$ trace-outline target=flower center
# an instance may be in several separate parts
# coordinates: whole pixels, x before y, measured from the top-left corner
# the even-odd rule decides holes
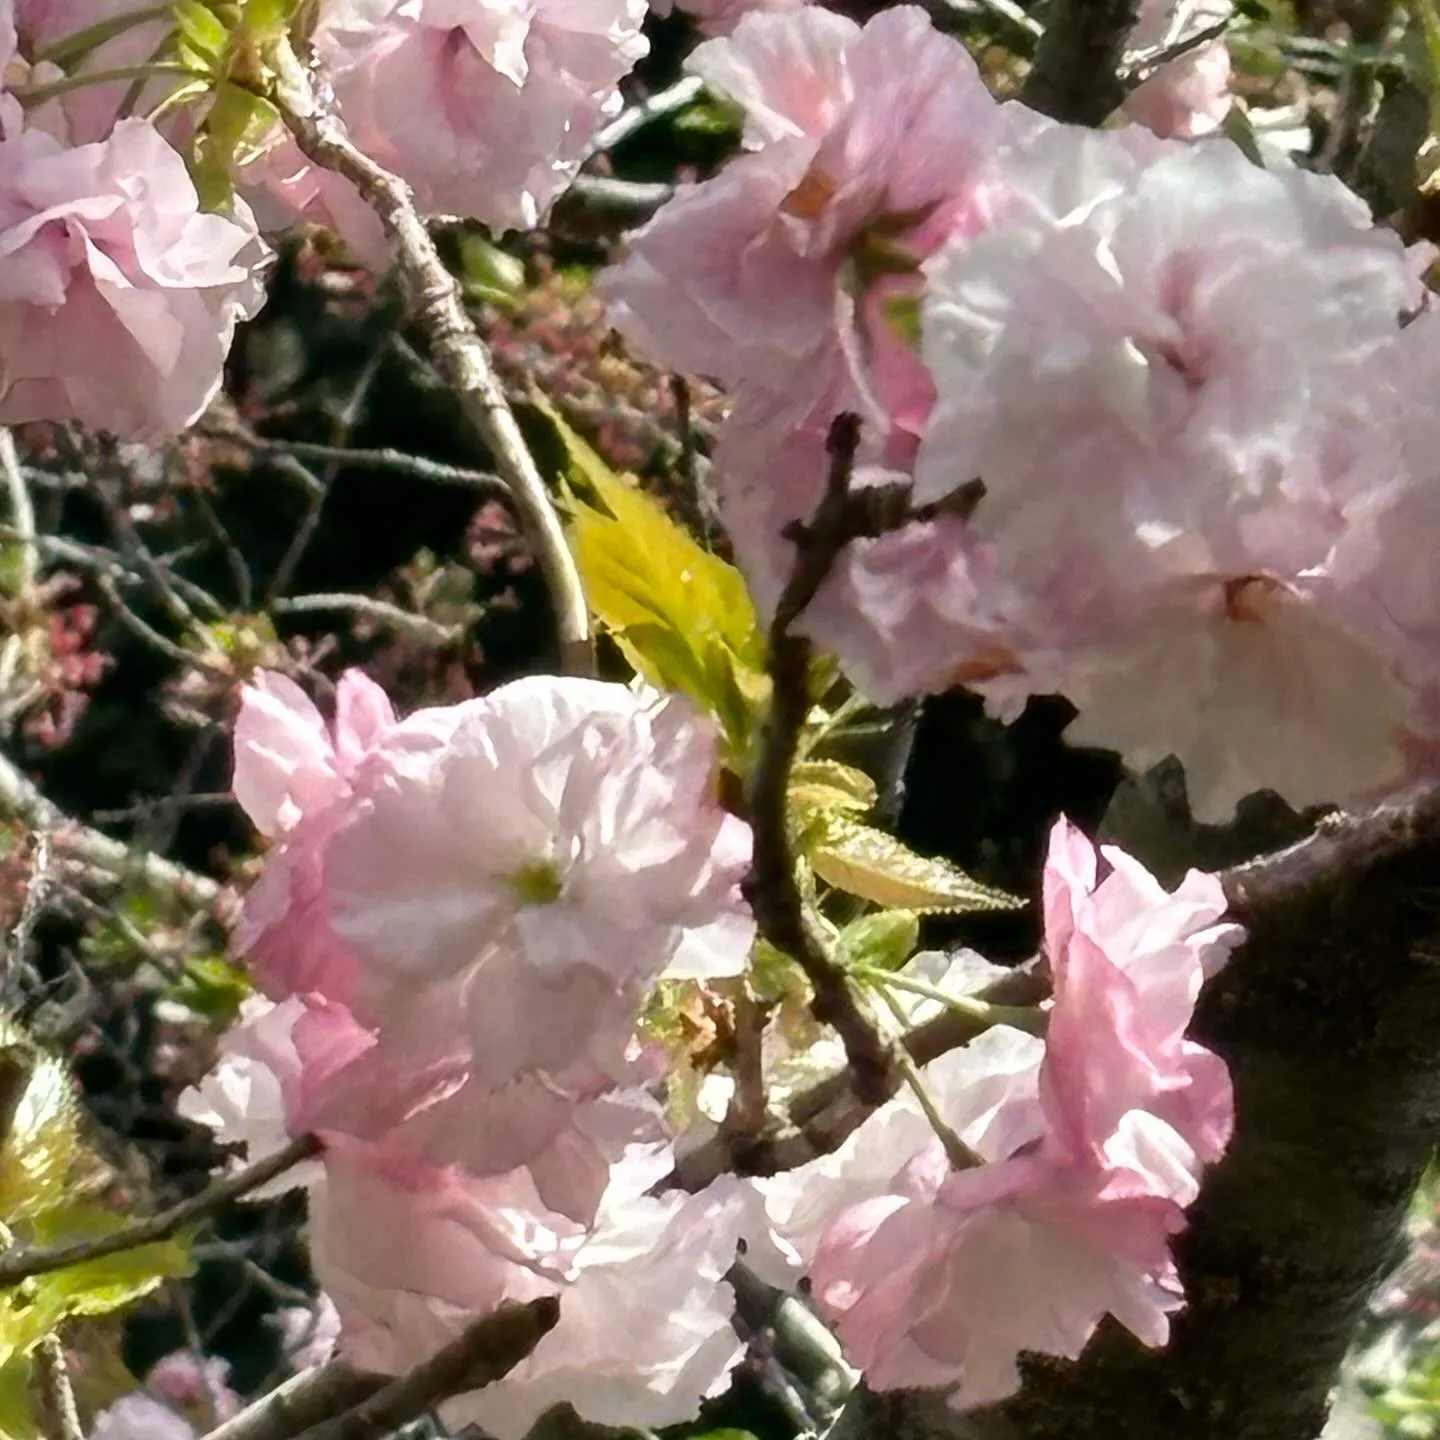
[[[563,892],[562,878],[556,866],[549,860],[541,859],[527,862],[506,877],[517,896],[522,906],[536,906],[552,904],[560,899]]]

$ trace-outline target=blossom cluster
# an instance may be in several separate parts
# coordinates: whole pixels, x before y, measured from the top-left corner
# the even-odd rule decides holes
[[[1224,1152],[1233,1122],[1234,1102],[1224,1062],[1184,1035],[1202,984],[1222,966],[1242,931],[1223,920],[1226,899],[1215,877],[1192,872],[1172,895],[1129,856],[1108,846],[1099,853],[1065,820],[1054,827],[1044,877],[1045,950],[1055,986],[1045,1040],[1001,1024],[921,1072],[930,1100],[967,1156],[962,1165],[911,1094],[873,1114],[835,1153],[760,1183],[778,1240],[810,1275],[816,1300],[872,1388],[946,1388],[959,1408],[1001,1401],[1019,1387],[1018,1356],[1025,1351],[1077,1358],[1102,1317],[1112,1315],[1149,1346],[1163,1345],[1184,1295],[1169,1247],[1198,1191],[1202,1170]]]
[[[0,304],[0,423],[62,418],[142,441],[178,432],[199,416],[215,393],[236,325],[259,310],[272,238],[304,225],[334,230],[358,263],[383,270],[390,252],[379,217],[350,181],[308,160],[281,121],[250,126],[232,161],[235,194],[222,213],[207,212],[185,163],[206,112],[187,103],[177,53],[178,18],[135,0],[0,0],[0,263],[7,278]],[[413,0],[325,0],[307,9],[306,45],[356,146],[407,182],[423,212],[462,215],[501,229],[537,225],[589,155],[598,127],[621,107],[619,84],[649,49],[642,27],[649,9],[669,14],[667,0]],[[1133,99],[1150,123],[1174,133],[1195,133],[1224,111],[1225,51],[1218,42],[1153,76]],[[797,12],[806,0],[687,0],[681,5],[708,34],[724,34],[750,13]],[[1141,46],[1171,37],[1175,6],[1149,0],[1135,36]]]
[[[628,254],[602,281],[615,325],[644,358],[720,380],[734,404],[715,445],[713,486],[735,550],[762,609],[773,606],[795,559],[790,526],[812,513],[826,482],[826,435],[838,413],[858,413],[865,437],[851,484],[909,486],[915,519],[843,553],[802,624],[879,703],[968,684],[1007,718],[1033,694],[1062,693],[1079,708],[1071,739],[1120,751],[1138,768],[1174,755],[1185,763],[1196,816],[1222,820],[1246,793],[1274,789],[1296,806],[1348,801],[1390,785],[1436,753],[1435,570],[1418,557],[1439,482],[1430,398],[1440,341],[1422,283],[1429,247],[1406,248],[1342,183],[1273,157],[1257,164],[1215,131],[1224,91],[1178,74],[1151,76],[1194,100],[1185,120],[1159,118],[1156,92],[1131,97],[1163,132],[1132,124],[1099,132],[1057,123],[989,93],[968,53],[916,7],[898,6],[862,26],[818,8],[752,15],[693,52],[689,67],[744,108],[746,152],[712,179],[685,187],[628,241]],[[1141,48],[1169,34],[1153,15]]]
[[[1230,1132],[1234,1104],[1224,1064],[1184,1036],[1201,986],[1239,937],[1214,877],[1194,874],[1172,895],[1122,852],[1095,849],[1065,821],[1056,826],[1045,876],[1045,949],[1055,989],[1045,1041],[1002,1024],[924,1072],[942,1127],[908,1094],[883,1107],[834,1155],[765,1182],[725,1175],[694,1195],[665,1187],[677,1150],[662,1104],[667,1058],[636,1035],[646,994],[659,980],[713,981],[745,972],[755,933],[739,887],[750,860],[750,832],[717,801],[715,736],[680,702],[612,683],[543,677],[506,684],[482,699],[396,718],[379,689],[353,670],[338,683],[332,724],[288,678],[263,672],[246,692],[236,728],[235,793],[272,845],[237,934],[261,993],[247,1002],[214,1070],[181,1106],[257,1160],[305,1132],[321,1140],[320,1157],[271,1183],[309,1189],[311,1261],[335,1313],[340,1351],[361,1368],[392,1374],[425,1359],[503,1302],[559,1295],[560,1323],[503,1382],[450,1401],[445,1414],[509,1440],[560,1401],[600,1424],[658,1427],[691,1417],[740,1355],[726,1275],[743,1241],[746,1263],[778,1283],[805,1269],[847,1349],[876,1386],[945,1385],[964,1406],[1009,1393],[1022,1349],[1075,1356],[1107,1312],[1156,1345],[1183,1297],[1168,1245]]]
[[[749,829],[718,804],[714,733],[680,702],[605,682],[542,677],[508,684],[479,700],[396,718],[381,691],[356,671],[339,681],[332,725],[286,677],[263,673],[246,692],[236,728],[235,794],[273,847],[246,904],[238,935],[260,988],[223,1044],[221,1064],[181,1106],[259,1159],[303,1132],[323,1141],[322,1158],[276,1182],[309,1187],[311,1263],[338,1315],[342,1352],[361,1368],[392,1374],[426,1358],[501,1303],[562,1294],[562,1321],[505,1384],[452,1400],[446,1415],[509,1440],[560,1399],[599,1423],[661,1425],[688,1418],[739,1355],[725,1273],[761,1209],[756,1195],[729,1177],[697,1195],[648,1193],[674,1168],[672,1140],[653,1088],[656,1061],[635,1040],[638,1009],[657,979],[715,979],[744,971],[755,930],[738,888],[750,858]]]
[[[308,161],[280,121],[247,139],[234,158],[235,193],[222,214],[207,212],[185,161],[205,113],[175,102],[178,64],[151,62],[174,51],[177,20],[135,0],[0,0],[0,371],[0,423],[69,419],[131,439],[148,441],[181,431],[201,414],[217,390],[236,325],[259,310],[272,237],[314,222],[335,229],[359,262],[383,270],[390,255],[381,222],[351,182]],[[587,157],[595,129],[621,105],[617,83],[647,51],[642,0],[322,0],[307,39],[358,148],[404,178],[428,213],[457,213],[502,228],[535,226]]]

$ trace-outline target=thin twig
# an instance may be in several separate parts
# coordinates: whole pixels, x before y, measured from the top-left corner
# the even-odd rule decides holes
[[[829,952],[829,943],[805,908],[799,889],[789,831],[788,796],[790,777],[810,708],[811,643],[791,629],[813,599],[841,551],[855,535],[850,483],[859,437],[859,418],[848,413],[836,419],[829,440],[831,463],[826,493],[810,523],[791,531],[797,547],[795,565],[777,604],[769,632],[772,705],[751,784],[750,809],[754,850],[745,890],[763,937],[798,963],[813,987],[812,1010],[818,1020],[834,1027],[845,1045],[855,1091],[861,1099],[878,1103],[891,1093],[895,1056],[870,1017],[865,1014],[847,980]]]
[[[199,433],[206,438],[231,442],[243,446],[258,455],[337,463],[348,467],[390,470],[418,480],[476,490],[488,494],[500,495],[509,492],[505,482],[491,472],[447,464],[389,448],[361,449],[262,437],[247,430],[218,425],[213,427],[201,427]],[[307,469],[310,484],[319,484]]]
[[[48,1440],[85,1440],[63,1345],[59,1335],[52,1332],[41,1341],[36,1352],[37,1367]]]
[[[1138,87],[1165,66],[1183,58],[1195,50],[1225,35],[1231,22],[1229,16],[1171,42],[1145,51],[1125,55],[1121,73],[1121,83],[1127,91]]]
[[[0,1288],[15,1286],[32,1277],[53,1272],[167,1240],[235,1200],[239,1200],[289,1170],[321,1153],[321,1142],[310,1134],[294,1139],[280,1151],[156,1215],[107,1236],[71,1242],[47,1248],[24,1250],[0,1255]]]
[[[461,287],[444,264],[404,182],[367,157],[354,145],[338,115],[322,108],[303,68],[296,60],[276,84],[272,97],[302,152],[315,163],[351,181],[385,227],[418,327],[428,340],[436,363],[462,412],[483,439],[510,491],[555,609],[562,665],[573,673],[593,674],[595,661],[588,610],[578,570],[550,495],[512,412],[485,345],[465,309]]]
[[[689,76],[663,89],[628,107],[595,134],[589,149],[591,155],[602,153],[616,147],[655,120],[676,112],[699,97],[704,88],[704,82],[699,77]]]
[[[583,174],[576,177],[567,190],[566,195],[583,200],[589,207],[638,214],[647,214],[657,210],[675,195],[677,187],[665,182],[651,182],[629,181],[612,177]]]
[[[380,1440],[455,1395],[476,1390],[501,1379],[528,1356],[559,1320],[560,1302],[554,1297],[545,1297],[522,1305],[507,1304],[475,1323],[449,1345],[344,1414],[314,1428],[306,1440]]]
[[[439,646],[451,645],[464,634],[464,626],[447,625],[380,599],[358,594],[315,594],[297,597],[276,599],[270,607],[275,614],[327,612],[353,613],[410,636],[425,644]]]
[[[784,1123],[757,1139],[749,1137],[741,1148],[722,1130],[708,1142],[686,1152],[661,1188],[679,1188],[693,1193],[703,1189],[721,1175],[731,1171],[755,1175],[771,1175],[796,1168],[834,1150],[875,1111],[879,1102],[860,1100],[852,1089],[848,1066],[810,1084],[790,1098]],[[900,1042],[916,1065],[922,1066],[970,1042],[990,1026],[988,1020],[951,1010],[909,1030]],[[1031,966],[1018,967],[975,997],[999,1007],[1036,1006],[1049,994],[1048,982]],[[897,1067],[888,1082],[884,1101],[896,1095],[903,1081]]]
[[[134,876],[155,889],[167,892],[208,911],[217,910],[222,898],[222,888],[216,881],[159,856],[134,849],[119,840],[72,819],[51,802],[4,755],[0,753],[0,816],[17,819],[34,832],[48,834],[55,851],[75,858],[96,869],[120,877]]]
[[[3,471],[9,503],[11,522],[19,536],[20,556],[20,587],[22,591],[34,583],[38,573],[39,555],[35,542],[36,521],[25,473],[20,463],[12,432],[8,428],[0,427],[0,471]]]
[[[324,507],[339,472],[340,462],[332,456],[318,479],[318,488],[310,494],[305,512],[291,540],[276,566],[265,592],[265,603],[271,604],[287,590],[321,523]],[[373,346],[331,428],[332,447],[341,454],[389,348],[390,335],[387,331],[380,344]]]
[[[335,1359],[302,1372],[211,1431],[204,1440],[291,1440],[370,1398],[386,1385],[385,1378],[361,1374],[343,1360]]]

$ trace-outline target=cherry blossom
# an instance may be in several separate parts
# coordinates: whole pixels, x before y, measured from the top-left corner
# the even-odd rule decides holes
[[[1169,1246],[1198,1190],[1200,1173],[1226,1146],[1234,1111],[1228,1076],[1220,1059],[1184,1037],[1204,977],[1217,969],[1242,933],[1222,920],[1225,899],[1215,878],[1193,873],[1169,895],[1132,858],[1105,849],[1103,879],[1090,843],[1062,820],[1053,833],[1045,875],[1045,950],[1055,977],[1055,999],[1045,1042],[1002,1025],[924,1068],[922,1080],[939,1115],[977,1164],[958,1166],[908,1091],[870,1117],[836,1152],[759,1183],[776,1235],[811,1276],[814,1295],[872,1388],[943,1387],[960,1409],[995,1402],[1018,1389],[1021,1351],[1077,1358],[1104,1314],[1111,1314],[1147,1345],[1161,1345],[1183,1297]]]
[[[614,324],[646,359],[790,400],[778,423],[800,418],[854,371],[862,342],[854,320],[869,270],[887,273],[923,258],[946,234],[978,226],[987,209],[987,164],[1007,125],[963,46],[937,32],[918,7],[904,6],[880,14],[863,28],[822,8],[746,15],[728,38],[703,43],[690,57],[687,68],[743,106],[748,149],[711,180],[684,189],[628,240],[626,259],[600,281]],[[868,337],[872,345],[887,343],[882,330]]]
[[[992,638],[976,652],[972,635],[958,634],[949,674],[966,673],[1000,713],[1013,713],[1028,693],[1063,692],[1081,708],[1073,739],[1120,749],[1139,768],[1174,753],[1186,764],[1195,814],[1220,819],[1250,790],[1275,788],[1295,805],[1347,798],[1393,781],[1403,764],[1395,736],[1413,705],[1348,615],[1357,567],[1375,560],[1371,526],[1407,478],[1397,430],[1406,384],[1398,363],[1399,316],[1418,299],[1413,261],[1339,182],[1294,170],[1262,171],[1227,143],[1149,148],[1055,128],[1029,146],[1034,179],[1028,206],[1013,197],[1008,221],[933,258],[924,310],[924,350],[940,395],[915,467],[917,499],[938,499],[968,475],[985,482],[970,537],[995,570],[971,616]],[[1017,194],[1027,169],[1016,160]]]
[[[97,1416],[88,1440],[196,1440],[197,1432],[189,1422],[168,1407],[147,1395],[137,1393],[126,1396]]]
[[[749,861],[749,829],[721,809],[714,795],[716,757],[714,732],[681,704],[602,682],[537,677],[502,687],[471,707],[448,741],[409,774],[393,776],[330,841],[324,868],[330,922],[377,982],[395,989],[471,976],[478,1065],[498,1046],[522,1070],[536,1045],[557,1049],[569,1017],[593,1034],[600,1014],[615,1015],[618,1046],[629,1036],[639,991],[662,973],[700,978],[739,973],[755,932],[738,887]]]
[[[568,1402],[590,1423],[628,1428],[670,1426],[695,1417],[704,1398],[718,1390],[745,1349],[731,1322],[735,1298],[725,1276],[746,1233],[763,1224],[763,1213],[753,1190],[735,1177],[724,1177],[696,1195],[611,1195],[602,1208],[593,1231],[573,1254],[561,1293],[560,1321],[521,1364],[498,1383],[447,1402],[440,1413],[451,1428],[474,1423],[498,1440],[523,1440],[539,1417],[557,1403]]]
[[[231,1367],[227,1361],[218,1357],[205,1358],[193,1352],[181,1350],[164,1357],[152,1367],[146,1379],[147,1390],[183,1413],[194,1414],[207,1423],[211,1419],[218,1422],[231,1418],[244,1407],[241,1398],[228,1384]]]
[[[233,789],[259,831],[281,842],[271,851],[259,881],[249,890],[235,940],[257,982],[275,999],[313,991],[338,1001],[350,998],[358,963],[330,926],[323,884],[324,851],[357,789],[380,783],[392,767],[413,763],[413,757],[441,744],[463,715],[463,706],[422,710],[398,724],[387,699],[360,671],[348,671],[338,683],[333,728],[293,680],[264,671],[245,688],[237,721]]]
[[[351,258],[371,271],[384,272],[392,261],[389,242],[379,218],[349,180],[314,164],[303,155],[288,132],[277,126],[236,169],[234,179],[249,201],[261,232],[271,236],[286,233],[299,222],[330,230],[342,240]]]
[[[298,1372],[323,1364],[332,1358],[339,1340],[341,1324],[338,1311],[328,1296],[323,1293],[316,1297],[314,1304],[282,1307],[273,1317],[281,1336],[281,1347],[289,1366]]]
[[[13,7],[21,63],[106,21],[120,21],[149,9],[139,0],[14,0]],[[127,78],[100,84],[83,84],[33,108],[30,123],[55,135],[69,145],[105,140],[115,126],[131,84]],[[165,17],[152,14],[128,26],[117,26],[115,32],[86,52],[67,72],[72,76],[111,71],[145,64],[157,54],[171,28]],[[136,113],[145,114],[164,97],[174,80],[158,75],[146,82]],[[48,61],[26,66],[26,84],[40,85],[64,78],[67,73]]]
[[[40,130],[26,130],[1,139],[0,260],[4,299],[0,303],[0,422],[71,418],[129,439],[151,439],[177,432],[194,420],[216,392],[235,323],[256,313],[263,299],[259,278],[265,254],[243,209],[233,218],[202,213],[183,160],[147,121],[126,119],[104,141],[68,148]]]
[[[293,1026],[305,1007],[296,999],[277,1005],[259,996],[245,1000],[236,1024],[223,1037],[217,1064],[201,1082],[181,1095],[177,1108],[182,1116],[214,1129],[221,1141],[246,1152],[231,1164],[234,1171],[279,1152],[293,1136],[285,1092],[300,1079],[301,1063],[292,1040]],[[289,1169],[254,1193],[272,1196],[313,1181],[319,1168],[313,1163]]]
[[[1126,118],[1165,137],[1192,138],[1213,132],[1222,125],[1232,105],[1229,85],[1231,72],[1230,53],[1223,35],[1194,46],[1180,57],[1161,66],[1128,96],[1122,111]],[[1233,0],[1142,0],[1138,21],[1130,37],[1131,51],[1150,52],[1174,45],[1231,18],[1234,9]]]
[[[315,38],[316,53],[327,72],[353,137],[366,153],[407,180],[424,210],[470,216],[498,227],[534,227],[578,170],[598,122],[619,109],[618,82],[648,50],[641,30],[646,0],[337,0],[324,11]]]

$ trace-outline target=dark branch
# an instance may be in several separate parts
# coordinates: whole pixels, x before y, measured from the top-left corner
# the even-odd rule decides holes
[[[1237,1086],[1238,1132],[1226,1160],[1209,1175],[1177,1252],[1189,1300],[1168,1349],[1147,1350],[1116,1326],[1104,1328],[1080,1363],[1035,1362],[1022,1395],[995,1410],[963,1418],[918,1395],[859,1396],[834,1440],[1101,1440],[1129,1434],[1173,1440],[1315,1440],[1323,1426],[1332,1385],[1369,1292],[1392,1261],[1406,1208],[1440,1127],[1440,788],[1400,797],[1363,816],[1330,819],[1302,843],[1223,875],[1234,917],[1247,927],[1248,940],[1203,995],[1194,1034],[1226,1058]]]
[[[1099,126],[1122,102],[1125,94],[1121,74],[1126,45],[1138,19],[1139,0],[1053,0],[1031,69],[1019,97],[1028,106],[1062,122]]]
[[[27,1279],[165,1241],[211,1215],[230,1202],[246,1196],[297,1165],[321,1153],[321,1142],[309,1134],[291,1141],[284,1149],[157,1215],[109,1235],[40,1249],[22,1250],[0,1255],[0,1288],[15,1286]]]
[[[788,793],[790,777],[811,705],[811,643],[791,630],[816,595],[839,554],[863,529],[849,488],[860,433],[858,417],[846,413],[835,420],[829,440],[831,463],[826,493],[809,524],[792,528],[797,553],[794,568],[777,604],[769,633],[772,704],[751,786],[750,817],[754,838],[753,862],[745,888],[763,938],[799,963],[814,992],[812,1011],[818,1020],[835,1028],[845,1046],[855,1092],[866,1101],[877,1104],[894,1092],[893,1059],[890,1047],[861,1008],[846,979],[829,954],[826,939],[805,907],[796,884],[796,861],[789,835]]]

